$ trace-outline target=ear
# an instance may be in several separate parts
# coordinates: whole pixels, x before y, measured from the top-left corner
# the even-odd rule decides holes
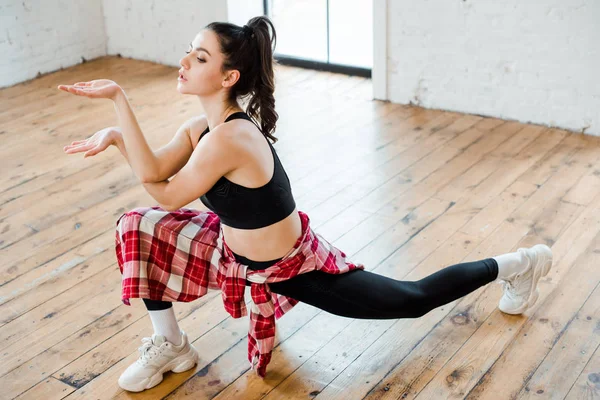
[[[229,70],[226,74],[222,82],[222,86],[226,88],[230,88],[231,87],[238,81],[240,76],[240,72],[237,70]]]

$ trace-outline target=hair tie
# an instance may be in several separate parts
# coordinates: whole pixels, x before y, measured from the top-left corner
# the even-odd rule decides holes
[[[243,31],[246,36],[250,36],[252,39],[254,36],[254,28],[251,27],[247,25],[244,25],[242,28]]]

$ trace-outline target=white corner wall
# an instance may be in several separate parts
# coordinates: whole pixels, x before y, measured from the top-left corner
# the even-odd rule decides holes
[[[6,87],[35,78],[39,75],[54,71],[105,55],[106,51],[106,43],[102,4],[102,0],[71,1],[49,0],[28,1],[0,0],[0,54],[5,55],[0,58],[0,87]]]
[[[380,4],[387,4],[387,92],[389,101],[405,104],[412,103],[425,107],[477,114],[559,127],[600,136],[600,0],[553,0],[523,1],[518,0],[488,1],[462,0],[425,0],[421,1],[391,0]]]

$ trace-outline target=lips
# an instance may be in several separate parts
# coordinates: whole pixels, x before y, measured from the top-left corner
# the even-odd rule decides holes
[[[180,80],[184,80],[187,81],[187,80],[180,71],[179,73],[179,78]]]

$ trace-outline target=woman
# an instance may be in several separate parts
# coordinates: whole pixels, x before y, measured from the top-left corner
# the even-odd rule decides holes
[[[278,116],[274,108],[273,50],[276,39],[274,27],[267,17],[255,17],[242,27],[227,23],[210,23],[198,34],[180,63],[178,91],[198,97],[206,115],[185,122],[170,143],[155,153],[148,146],[122,89],[114,81],[103,80],[58,86],[61,90],[93,98],[110,98],[114,103],[121,128],[108,128],[87,139],[64,147],[67,154],[86,151],[85,156],[98,154],[112,144],[118,146],[147,190],[159,202],[160,207],[139,208],[123,215],[117,223],[116,246],[123,279],[123,302],[133,297],[143,298],[153,324],[154,334],[143,340],[138,361],[127,368],[119,380],[120,386],[129,391],[141,391],[159,384],[165,371],[182,372],[193,367],[198,359],[198,353],[178,326],[171,301],[191,301],[204,295],[209,288],[222,290],[227,311],[236,319],[244,315],[243,288],[250,284],[253,301],[249,338],[249,360],[260,376],[264,376],[274,339],[274,321],[300,301],[340,316],[365,319],[416,318],[494,281],[504,282],[505,289],[498,308],[504,312],[518,315],[534,304],[538,297],[537,282],[548,273],[552,260],[551,249],[542,245],[478,261],[452,265],[418,281],[400,281],[366,271],[363,265],[345,260],[346,255],[310,229],[308,216],[296,208],[288,177],[269,139],[277,141],[273,134]],[[212,212],[202,212],[182,207],[199,197]],[[246,112],[239,104],[240,98],[249,100]]]

